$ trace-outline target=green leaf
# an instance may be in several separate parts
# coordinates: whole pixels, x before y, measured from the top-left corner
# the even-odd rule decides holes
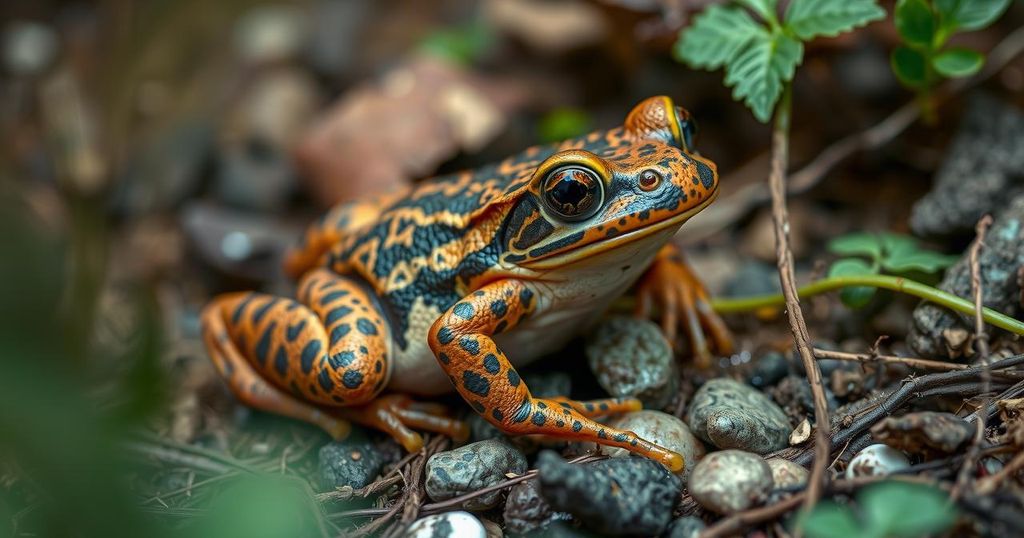
[[[891,66],[895,74],[901,83],[910,88],[914,89],[918,89],[926,86],[928,80],[926,59],[920,52],[902,46],[894,49],[891,55]]]
[[[577,137],[588,132],[591,124],[590,116],[585,111],[574,108],[558,108],[543,117],[538,127],[540,138],[545,142],[555,142]]]
[[[776,12],[777,10],[777,0],[737,0],[739,4],[743,5],[757,13],[760,17],[766,21],[773,21],[777,20]]]
[[[829,268],[828,277],[843,276],[866,275],[876,274],[877,270],[865,261],[858,258],[846,258],[837,261]],[[875,292],[875,288],[859,286],[844,288],[840,293],[840,297],[843,303],[848,307],[852,309],[860,308],[866,305],[871,299]]]
[[[785,13],[785,26],[803,40],[808,40],[818,36],[833,37],[854,28],[885,17],[885,11],[873,0],[792,0]]]
[[[771,118],[774,106],[782,91],[783,83],[792,79],[795,69],[802,59],[803,47],[802,43],[780,32],[769,34],[765,33],[752,40],[726,68],[725,85],[734,87],[733,94],[734,99],[743,100],[759,121],[766,122]]]
[[[816,506],[811,513],[800,520],[799,527],[808,538],[847,538],[864,534],[849,509],[829,501],[823,501]]]
[[[918,240],[908,235],[888,232],[877,235],[883,248],[884,256],[889,257],[896,255],[911,253],[915,253],[919,251]]]
[[[874,260],[879,260],[882,256],[883,246],[881,238],[877,234],[867,233],[853,233],[836,238],[830,241],[828,245],[828,250],[835,254],[843,256],[865,256]]]
[[[935,0],[935,5],[943,24],[950,32],[957,29],[970,31],[982,29],[998,19],[1006,11],[1012,0]]]
[[[691,26],[680,33],[680,37],[674,47],[675,57],[693,67],[713,70],[721,67],[733,60],[744,46],[754,39],[769,35],[766,30],[760,25],[743,9],[713,5],[695,18]]]
[[[930,47],[935,34],[936,27],[935,15],[925,0],[899,0],[896,5],[895,12],[895,25],[899,33],[907,44],[919,48],[926,48]]]
[[[980,70],[984,62],[984,58],[982,54],[973,50],[965,48],[951,48],[940,53],[932,59],[932,65],[937,72],[947,77],[964,77],[972,75]]]
[[[864,514],[867,534],[874,536],[918,537],[942,532],[956,520],[955,508],[948,505],[948,496],[942,491],[926,485],[895,481],[887,481],[867,488],[859,495],[858,500]]]
[[[959,257],[928,251],[918,251],[886,257],[882,262],[883,268],[889,272],[900,274],[916,271],[928,274],[933,274],[949,267],[957,261]]]
[[[426,53],[444,58],[459,64],[469,64],[486,54],[492,47],[495,41],[493,31],[487,25],[480,23],[472,23],[464,26],[444,29],[436,31],[425,37],[419,44],[420,50]]]

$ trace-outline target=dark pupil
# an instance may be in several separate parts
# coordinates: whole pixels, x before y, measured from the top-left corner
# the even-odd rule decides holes
[[[578,169],[566,169],[555,172],[549,182],[547,193],[549,200],[557,211],[566,216],[577,216],[587,211],[595,203],[594,190],[596,180],[586,171]]]

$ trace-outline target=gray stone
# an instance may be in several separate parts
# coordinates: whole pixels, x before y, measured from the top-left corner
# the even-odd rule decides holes
[[[406,538],[486,538],[486,532],[482,523],[473,515],[464,511],[452,511],[425,517],[412,523],[402,536]]]
[[[600,322],[588,340],[585,349],[589,364],[599,383],[610,395],[618,397],[637,397],[648,407],[657,408],[664,407],[677,390],[678,375],[671,347],[658,326],[650,321],[626,316],[613,316]]]
[[[735,448],[763,454],[786,447],[792,428],[785,414],[768,396],[749,386],[728,378],[716,378],[705,383],[694,396],[687,410],[686,422],[697,436],[719,448]]]
[[[801,465],[782,458],[771,458],[765,461],[770,468],[775,488],[787,488],[805,485],[809,477],[809,471]]]
[[[756,388],[761,389],[775,384],[785,377],[789,372],[789,363],[785,355],[781,352],[773,351],[766,354],[754,361],[755,365],[748,377],[748,383]]]
[[[1021,304],[1021,288],[1018,279],[1018,271],[1024,264],[1024,193],[1015,197],[1006,208],[996,214],[991,229],[987,232],[984,245],[979,254],[978,261],[983,287],[982,301],[985,306],[1019,319],[1024,311]],[[969,339],[951,336],[958,332],[964,336],[973,333],[973,328],[966,323],[961,315],[929,303],[922,303],[914,311],[908,341],[911,347],[919,354],[931,357],[954,358],[967,354]],[[969,248],[959,261],[947,270],[938,288],[957,296],[970,298],[972,295]],[[1021,141],[1019,152],[1024,154],[1024,141]]]
[[[687,516],[674,520],[665,534],[665,538],[698,538],[699,535],[706,527],[705,523],[699,518],[692,516]]]
[[[319,484],[323,491],[328,491],[339,487],[348,486],[355,488],[361,488],[371,483],[380,472],[385,462],[383,454],[377,447],[360,432],[354,432],[350,437],[341,441],[333,441],[323,446],[318,453],[318,472]]]
[[[523,474],[527,469],[527,463],[525,458],[517,449],[500,440],[487,440],[474,443],[452,450],[433,455],[427,462],[425,487],[428,495],[433,501],[441,501],[481,489],[493,485],[506,479],[506,473]],[[465,502],[464,508],[471,510],[483,510],[495,506],[500,499],[502,492],[496,491]]]
[[[509,492],[504,509],[504,519],[506,532],[521,534],[530,534],[546,527],[553,522],[559,520],[572,519],[568,513],[554,511],[548,503],[541,495],[539,482],[535,480],[528,480],[514,486]]]
[[[643,457],[614,458],[583,465],[571,465],[551,451],[543,451],[536,460],[540,471],[541,492],[554,509],[566,511],[580,519],[585,525],[598,532],[610,535],[654,535],[662,533],[670,522],[673,508],[678,500],[682,487],[680,479],[658,463]]]
[[[698,463],[691,476],[689,486],[690,493],[704,508],[723,515],[733,514],[763,503],[768,497],[773,487],[772,471],[768,464],[758,455],[738,450],[725,450],[709,454]]]
[[[1024,115],[1019,110],[985,94],[974,94],[969,101],[965,117],[955,138],[946,153],[946,157],[937,174],[933,190],[915,204],[910,221],[911,228],[917,234],[925,236],[944,236],[971,233],[977,221],[986,213],[992,213],[1006,207],[1008,201],[1016,195],[1024,192],[1024,139]]]
[[[660,411],[648,410],[641,410],[616,417],[608,422],[609,426],[633,433],[646,440],[678,453],[684,457],[685,465],[684,469],[678,473],[685,486],[690,473],[695,465],[706,453],[703,443],[694,435],[683,421],[676,417]],[[600,451],[613,457],[627,457],[630,453],[624,449],[601,445]]]
[[[910,464],[907,456],[898,450],[884,444],[872,444],[859,451],[849,463],[845,474],[848,479],[860,477],[887,475],[908,468]]]

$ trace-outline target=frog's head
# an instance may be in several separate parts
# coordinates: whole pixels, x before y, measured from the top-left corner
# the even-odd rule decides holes
[[[558,151],[539,164],[524,192],[509,215],[504,232],[504,263],[534,270],[546,270],[570,265],[582,260],[598,261],[627,245],[654,242],[659,248],[681,224],[708,205],[717,196],[718,178],[715,164],[697,155],[692,148],[695,126],[686,110],[675,106],[667,96],[646,99],[630,112],[623,127],[603,133],[607,145],[585,145],[581,148]]]

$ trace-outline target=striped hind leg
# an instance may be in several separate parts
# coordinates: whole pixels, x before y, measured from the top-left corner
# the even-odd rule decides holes
[[[203,322],[208,347],[218,368],[241,400],[248,405],[315,423],[336,437],[344,434],[340,425],[346,419],[380,429],[392,435],[405,447],[414,450],[422,446],[422,439],[406,425],[460,436],[464,428],[458,422],[417,410],[410,400],[397,397],[376,398],[388,381],[388,327],[368,295],[355,282],[319,268],[300,280],[298,301],[256,293],[235,293],[219,297],[204,311]]]

